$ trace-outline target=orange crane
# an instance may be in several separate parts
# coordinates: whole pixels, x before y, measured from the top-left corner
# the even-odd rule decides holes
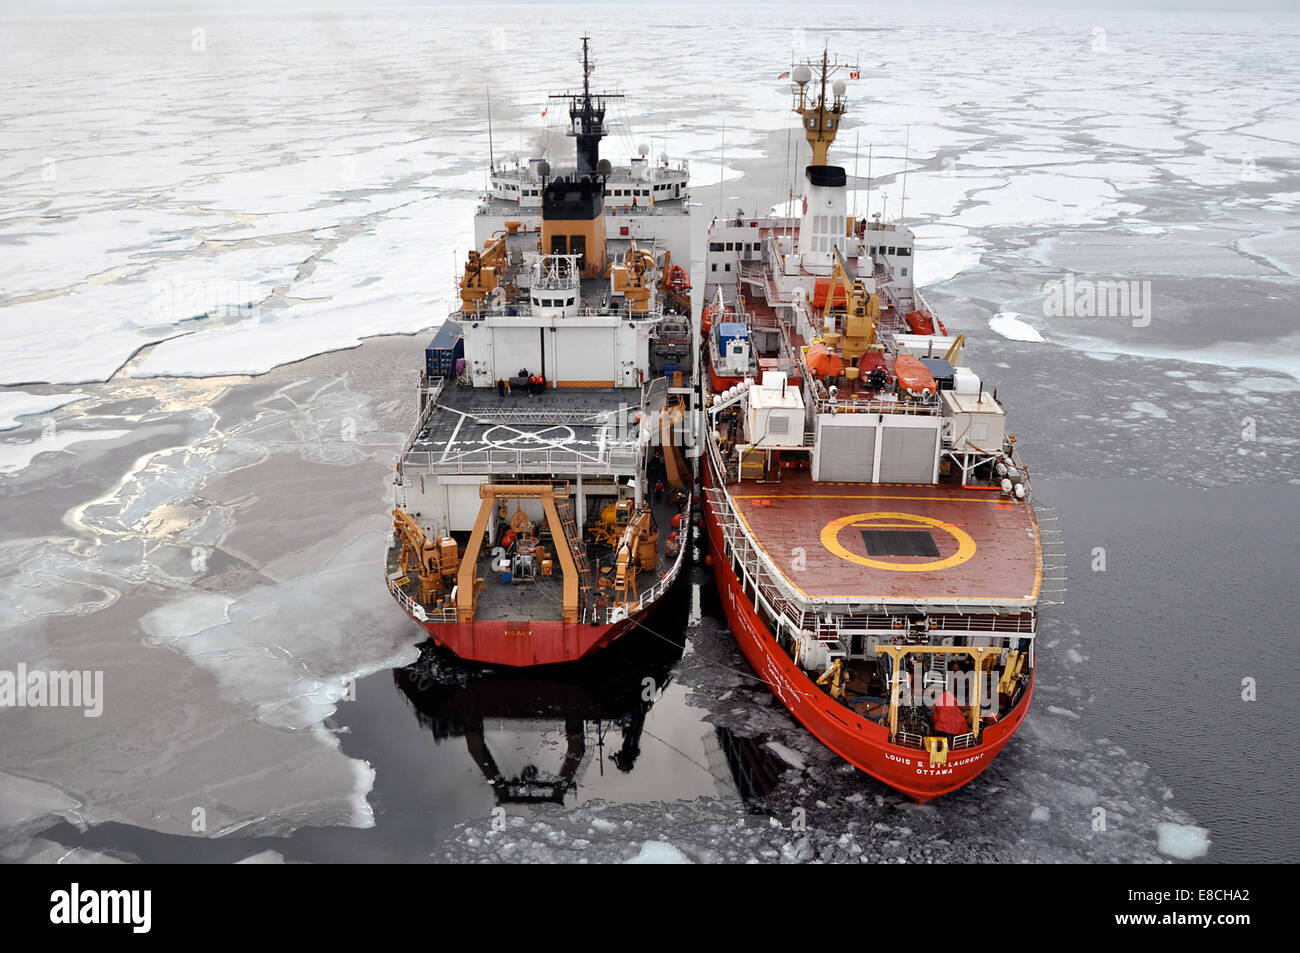
[[[636,578],[639,572],[656,565],[658,558],[658,532],[648,505],[643,504],[630,521],[616,554],[615,561],[615,604],[629,609],[638,597]]]
[[[399,570],[405,574],[416,570],[420,582],[419,601],[428,604],[442,587],[444,576],[454,575],[458,568],[458,555],[454,540],[444,539],[436,543],[430,540],[416,521],[400,507],[391,511],[394,518],[394,529],[402,545],[399,555]]]
[[[482,251],[472,250],[468,253],[460,290],[464,312],[481,312],[487,299],[501,284],[501,279],[508,271],[508,254],[505,234],[513,235],[517,234],[521,226],[521,222],[507,221],[504,235],[500,231],[487,241]],[[513,286],[503,288],[508,299],[513,297]]]

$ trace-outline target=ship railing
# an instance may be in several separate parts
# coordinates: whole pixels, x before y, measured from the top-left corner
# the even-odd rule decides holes
[[[679,540],[681,544],[673,563],[670,567],[651,588],[641,593],[638,602],[638,609],[645,609],[659,600],[676,579],[683,563],[686,552],[689,547],[689,533],[683,533],[684,538]],[[692,500],[688,499],[686,505],[682,527],[687,529],[691,524]]]
[[[428,616],[423,606],[410,597],[396,581],[390,577],[387,584],[390,592],[408,614],[420,621],[428,621]]]
[[[704,491],[718,514],[727,550],[726,556],[735,558],[744,574],[744,589],[751,593],[757,604],[760,600],[779,626],[798,631],[803,629],[806,617],[804,604],[782,583],[769,558],[756,547],[742,528],[734,507],[726,491],[718,488],[709,488]]]
[[[1001,635],[1035,635],[1036,617],[1032,612],[1017,616],[975,615],[976,614],[958,616],[949,614],[933,615],[928,617],[929,631],[948,633],[952,632],[996,634]]]
[[[894,744],[898,746],[911,748],[924,749],[924,739],[921,735],[900,730],[896,734]]]
[[[925,750],[924,736],[914,733],[900,730],[896,735],[894,744],[901,747]],[[969,749],[978,746],[979,742],[972,732],[952,737],[949,742],[949,751]]]
[[[421,410],[415,424],[409,433],[404,446],[403,452],[398,461],[398,469],[401,470],[407,456],[411,453],[411,449],[419,439],[420,433],[424,430],[436,404],[437,400],[445,386],[445,378],[429,378],[426,373],[422,373],[420,394]]]
[[[486,449],[469,451],[444,459],[438,451],[411,451],[403,455],[401,470],[403,474],[462,474],[466,475],[533,474],[555,474],[591,476],[627,475],[636,471],[637,453],[634,447],[619,450],[607,450],[590,453],[559,449],[531,450]]]
[[[526,296],[522,295],[514,301],[507,303],[487,305],[481,308],[468,311],[462,308],[451,313],[449,318],[459,322],[481,320],[488,318],[522,318],[533,317],[533,310]],[[572,314],[563,317],[610,317],[622,320],[638,320],[659,319],[666,315],[660,302],[653,301],[649,310],[644,313],[632,313],[625,307],[583,305]]]
[[[888,401],[871,398],[867,399],[838,397],[833,400],[819,395],[817,399],[817,413],[874,413],[934,416],[940,413],[940,406],[937,401],[906,400]]]

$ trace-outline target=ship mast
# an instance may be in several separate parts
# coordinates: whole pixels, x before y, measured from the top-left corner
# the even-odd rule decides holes
[[[567,134],[577,140],[577,171],[579,175],[598,172],[599,163],[599,142],[608,134],[605,124],[606,100],[622,98],[620,94],[601,93],[593,95],[590,89],[589,77],[594,67],[589,58],[589,36],[584,35],[582,56],[583,84],[581,93],[552,94],[551,99],[568,99],[571,128]]]
[[[831,82],[833,75],[841,70],[848,70],[852,79],[858,76],[858,66],[830,60],[828,53],[825,49],[821,60],[802,63],[793,68],[792,77],[797,87],[793,111],[800,115],[805,136],[812,151],[812,166],[826,166],[829,146],[834,142],[847,109],[846,84],[840,78]],[[817,74],[817,89],[814,94],[808,88],[815,70]],[[826,96],[829,82],[831,97]]]

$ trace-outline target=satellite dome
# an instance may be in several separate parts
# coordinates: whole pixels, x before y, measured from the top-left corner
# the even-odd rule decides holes
[[[549,163],[544,159],[537,164],[537,170],[540,176],[544,178],[550,176],[551,171]]]
[[[840,97],[844,95],[847,89],[846,84],[843,80],[836,80],[833,84],[833,92],[836,97]]]
[[[598,173],[605,176],[609,176],[612,172],[612,163],[607,159],[603,158],[598,161],[597,168]]]
[[[811,70],[809,66],[805,64],[799,64],[794,69],[792,73],[793,81],[797,84],[802,86],[810,81],[811,77]]]
[[[665,152],[660,154],[660,161],[666,164],[669,162],[669,155]]]
[[[638,154],[642,157],[647,156],[649,151],[649,146],[643,142],[638,145]]]

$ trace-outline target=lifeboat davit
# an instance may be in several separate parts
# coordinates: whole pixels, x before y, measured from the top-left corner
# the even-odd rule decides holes
[[[920,335],[932,335],[938,333],[946,336],[947,332],[943,324],[927,311],[921,310],[914,310],[906,315],[904,319],[912,333]]]
[[[895,359],[894,370],[900,392],[916,397],[934,395],[937,391],[937,385],[931,373],[919,359],[909,354],[901,354]]]
[[[815,343],[808,348],[805,358],[805,363],[813,375],[819,377],[837,377],[842,375],[844,367],[842,359],[828,348],[824,343]]]

